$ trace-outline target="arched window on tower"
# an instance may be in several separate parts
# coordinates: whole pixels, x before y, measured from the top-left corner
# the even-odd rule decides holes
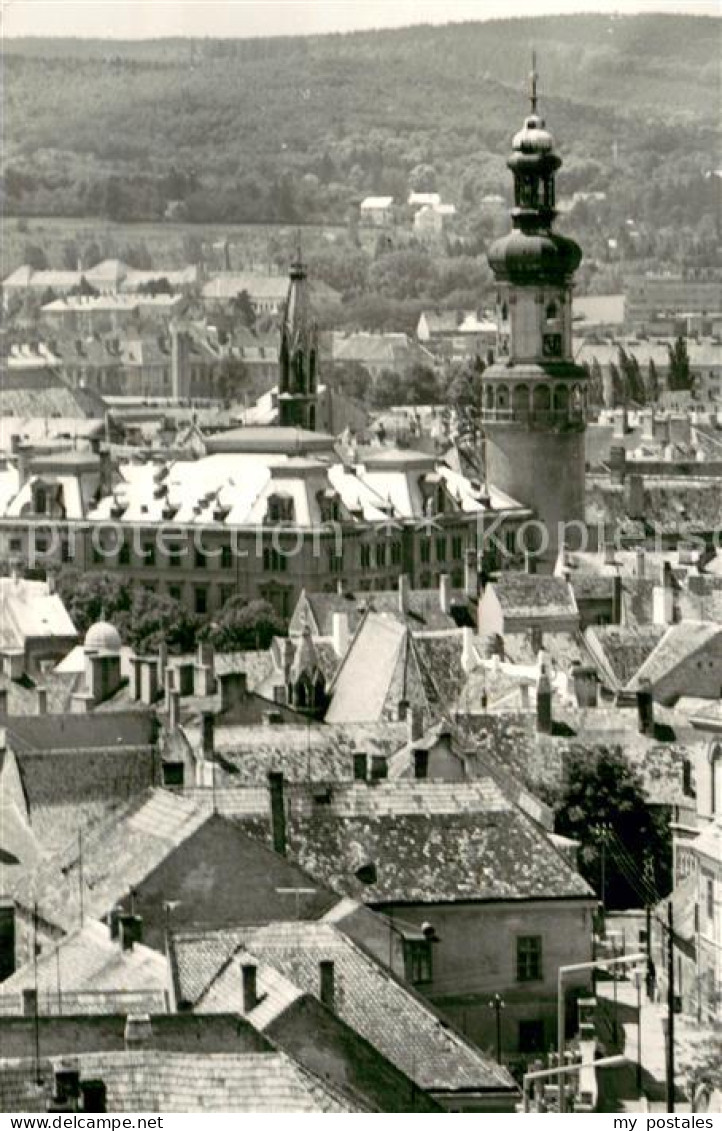
[[[525,384],[521,384],[513,387],[512,398],[512,406],[514,419],[526,420],[529,414],[529,386]]]
[[[543,384],[534,388],[533,395],[533,411],[535,415],[549,412],[551,400],[549,386]]]
[[[317,374],[316,370],[317,366],[317,358],[316,349],[311,349],[309,357],[309,393],[316,393]]]
[[[554,412],[560,416],[565,417],[568,415],[569,403],[569,393],[566,385],[557,385],[554,391]]]
[[[304,361],[302,352],[298,351],[295,356],[294,360],[295,378],[294,387],[297,392],[304,392]]]
[[[547,304],[545,313],[547,322],[549,322],[557,320],[559,313],[556,302],[551,301]]]

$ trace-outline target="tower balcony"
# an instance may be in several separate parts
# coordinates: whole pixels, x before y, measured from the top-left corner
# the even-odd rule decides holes
[[[481,425],[503,424],[523,427],[530,431],[575,430],[584,427],[586,421],[585,412],[582,407],[561,409],[545,409],[532,410],[520,408],[489,408],[482,406],[481,413]]]
[[[538,379],[520,380],[510,375],[504,379],[489,380],[482,392],[481,417],[482,424],[503,424],[519,426],[531,430],[555,430],[576,429],[584,426],[586,417],[586,392],[584,374],[580,371],[571,379]]]

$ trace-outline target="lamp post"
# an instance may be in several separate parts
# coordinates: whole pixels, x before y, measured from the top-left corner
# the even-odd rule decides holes
[[[637,1090],[640,1097],[642,1090],[642,1071],[641,1048],[641,995],[643,976],[640,969],[636,969],[633,973],[633,983],[635,987],[637,996],[637,1059],[636,1080]]]
[[[646,960],[646,953],[635,953],[615,958],[567,965],[558,967],[557,1002],[557,1044],[560,1074],[564,1068],[565,1050],[565,1000],[563,979],[566,974],[597,968],[604,969],[622,963],[632,963]],[[565,1109],[565,1094],[560,1078],[559,1101],[559,1112],[563,1113]]]
[[[489,1007],[495,1010],[496,1019],[496,1057],[498,1065],[502,1063],[501,1044],[501,1011],[505,1008],[505,1003],[499,993],[495,993],[493,998],[489,1003]]]

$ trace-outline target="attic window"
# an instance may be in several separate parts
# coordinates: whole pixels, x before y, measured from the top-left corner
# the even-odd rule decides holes
[[[428,939],[404,939],[403,948],[405,975],[407,981],[414,985],[427,984],[433,981],[433,965],[432,942]]]

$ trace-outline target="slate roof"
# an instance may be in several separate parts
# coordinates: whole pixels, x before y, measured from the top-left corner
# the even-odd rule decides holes
[[[152,713],[135,710],[101,715],[64,714],[60,715],[50,714],[7,718],[3,723],[7,741],[17,753],[36,751],[40,752],[110,749],[144,747],[153,743],[155,721]]]
[[[675,535],[696,531],[711,532],[719,528],[720,518],[719,489],[714,479],[692,480],[688,478],[646,478],[643,493],[643,525],[637,527],[638,534],[644,536],[645,524],[660,532]],[[595,523],[600,521],[621,527],[628,522],[626,493],[623,486],[596,479],[587,479],[587,521]]]
[[[262,980],[268,966],[284,979],[284,984],[273,983],[275,992],[287,1001],[291,994],[289,984],[308,994],[319,996],[319,961],[330,960],[334,963],[335,1013],[426,1091],[493,1090],[514,1087],[508,1073],[467,1042],[436,1013],[431,1006],[330,923],[287,922],[243,929],[235,933],[235,954],[239,960],[256,958],[262,966]],[[192,957],[183,956],[184,941],[175,937],[174,944],[181,965],[189,970],[201,964],[207,985],[218,977],[218,993],[242,1012],[241,982],[236,964],[205,957],[202,946],[191,943]],[[227,951],[233,944],[226,939]]]
[[[82,1079],[103,1079],[107,1089],[107,1110],[122,1113],[153,1112],[176,1113],[190,1112],[307,1113],[334,1113],[358,1111],[358,1107],[339,1097],[331,1085],[308,1072],[280,1051],[206,1054],[151,1049],[142,1051],[84,1054],[77,1058]],[[35,1062],[7,1059],[0,1062],[0,1109],[7,1111],[46,1111],[47,1091],[40,1091],[35,1085]],[[51,1065],[44,1059],[40,1066],[42,1075],[49,1080]]]

